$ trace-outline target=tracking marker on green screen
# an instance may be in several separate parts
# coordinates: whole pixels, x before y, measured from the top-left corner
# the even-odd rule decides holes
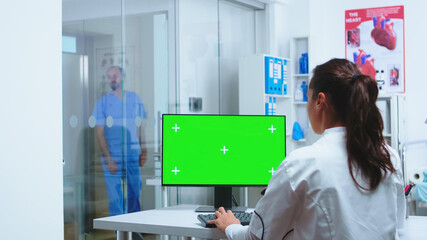
[[[272,134],[273,133],[275,133],[273,132],[277,129],[273,127],[275,126],[272,125],[271,126],[268,130],[270,130]]]
[[[225,155],[227,151],[228,151],[230,150],[225,148],[227,147],[224,145],[223,149],[220,149],[220,151],[223,151],[224,155]]]
[[[176,166],[175,165],[175,169],[171,171],[174,172],[174,173],[176,176],[178,172],[180,172],[180,170],[178,170]]]
[[[180,127],[176,126],[178,125],[176,123],[174,127],[171,128],[175,130],[176,133],[178,129],[179,131]]]

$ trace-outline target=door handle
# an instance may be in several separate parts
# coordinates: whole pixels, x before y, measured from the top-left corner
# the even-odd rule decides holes
[[[160,161],[161,157],[161,156],[160,152],[154,152],[153,155],[154,160],[156,161]]]

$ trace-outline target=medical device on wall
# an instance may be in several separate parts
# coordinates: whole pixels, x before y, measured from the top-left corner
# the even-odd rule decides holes
[[[285,116],[231,115],[185,115],[163,114],[163,141],[162,186],[200,186],[215,187],[215,205],[198,211],[213,211],[220,206],[237,211],[244,211],[244,209],[232,209],[231,186],[266,186],[280,163],[284,160],[286,152],[286,143]]]

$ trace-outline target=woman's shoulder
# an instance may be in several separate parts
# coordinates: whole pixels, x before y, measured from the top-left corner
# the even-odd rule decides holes
[[[299,175],[303,173],[308,174],[308,172],[313,171],[317,168],[318,162],[319,149],[314,145],[310,145],[293,150],[285,159],[284,163],[284,167],[286,168],[288,173],[291,177]]]
[[[389,153],[391,158],[392,158],[392,161],[398,161],[400,158],[398,153],[395,149],[390,146],[391,145],[386,144],[386,147]]]
[[[390,159],[394,167],[399,174],[402,170],[402,162],[400,161],[400,157],[397,151],[389,145],[386,144],[386,148],[388,151],[390,155]]]
[[[309,156],[315,156],[317,151],[319,150],[315,144],[313,144],[313,145],[301,147],[293,150],[289,155],[290,158],[295,159],[305,158]]]
[[[298,148],[292,151],[289,155],[289,160],[300,161],[314,160],[320,158],[329,158],[337,154],[342,154],[345,150],[345,145],[341,142],[331,142],[324,138],[320,138],[320,139],[311,145]]]
[[[284,162],[284,167],[295,188],[301,183],[306,182],[307,178],[316,181],[310,181],[309,185],[313,187],[318,184],[323,184],[330,176],[331,172],[338,172],[347,171],[347,156],[345,146],[327,143],[326,144],[319,141],[309,146],[299,148],[291,152]]]

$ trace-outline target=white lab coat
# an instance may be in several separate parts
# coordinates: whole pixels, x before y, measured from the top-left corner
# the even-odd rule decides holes
[[[355,185],[349,173],[345,143],[345,127],[327,129],[319,140],[313,145],[295,150],[282,162],[273,176],[264,195],[257,204],[250,226],[230,225],[226,230],[226,234],[229,239],[327,239],[336,239],[340,240],[349,239],[399,239],[398,230],[403,229],[405,210],[405,204],[404,189],[399,158],[395,151],[390,148],[391,159],[397,171],[397,174],[387,174],[374,192],[363,191]],[[362,186],[367,186],[359,176],[355,177]]]

